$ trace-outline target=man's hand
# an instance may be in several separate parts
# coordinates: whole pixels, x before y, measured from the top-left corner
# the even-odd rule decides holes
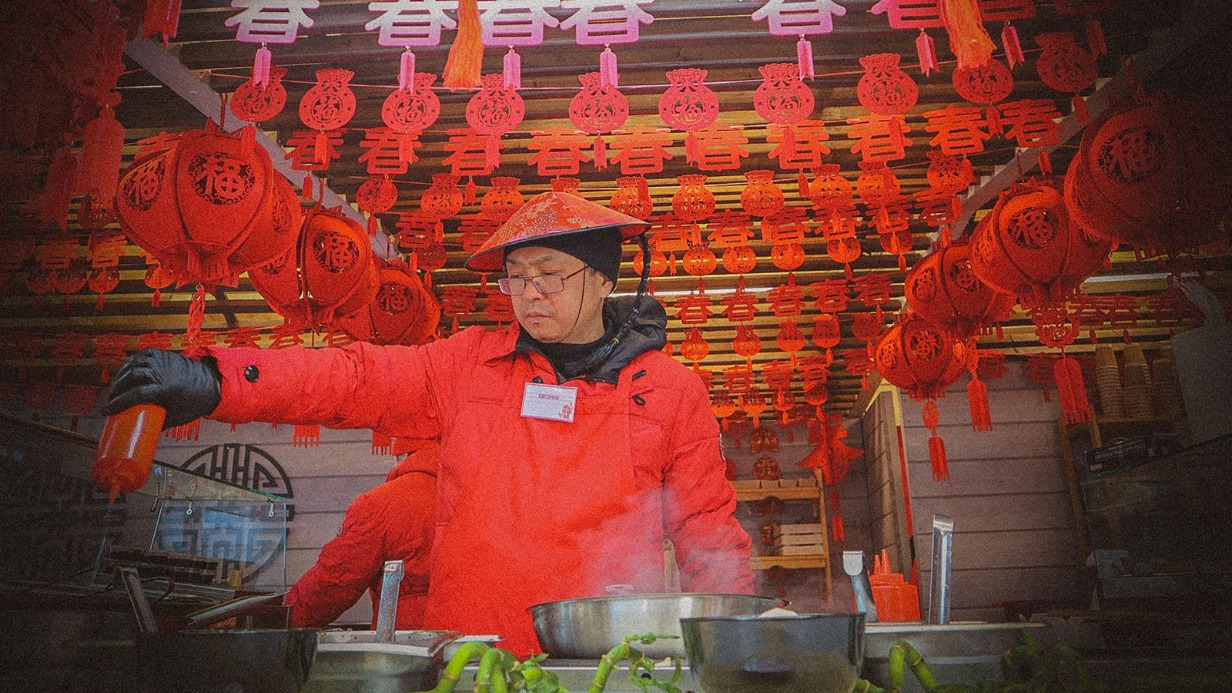
[[[108,400],[102,410],[108,416],[139,404],[156,404],[166,409],[165,428],[182,425],[213,412],[221,401],[221,378],[215,360],[209,356],[197,361],[172,352],[155,349],[145,349],[131,356],[118,370],[110,389]]]

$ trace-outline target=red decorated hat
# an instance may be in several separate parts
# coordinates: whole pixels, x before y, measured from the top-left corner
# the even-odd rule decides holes
[[[498,271],[503,268],[505,250],[512,246],[540,239],[613,228],[619,229],[624,240],[643,232],[648,223],[571,194],[559,192],[545,192],[531,199],[515,212],[465,263],[468,269],[478,272]]]

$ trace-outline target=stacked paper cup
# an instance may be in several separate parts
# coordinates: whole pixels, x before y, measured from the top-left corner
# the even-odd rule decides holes
[[[1095,351],[1095,363],[1097,387],[1099,394],[1100,412],[1103,417],[1118,418],[1124,418],[1124,405],[1121,376],[1115,351],[1111,345],[1097,345]]]
[[[1170,349],[1165,349],[1156,356],[1152,364],[1152,382],[1154,390],[1154,402],[1155,412],[1157,416],[1171,420],[1183,419],[1184,413],[1182,396],[1175,363]]]
[[[1125,416],[1130,419],[1145,419],[1153,417],[1152,393],[1150,371],[1141,346],[1135,344],[1127,346],[1124,352],[1123,392]]]

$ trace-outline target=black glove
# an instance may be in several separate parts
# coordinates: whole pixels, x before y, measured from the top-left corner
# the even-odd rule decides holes
[[[131,356],[118,370],[110,388],[108,400],[102,409],[105,414],[112,415],[138,404],[156,404],[167,410],[164,428],[182,425],[213,412],[221,401],[221,378],[215,358],[206,357],[199,361],[185,357],[177,353],[155,349],[144,349]]]

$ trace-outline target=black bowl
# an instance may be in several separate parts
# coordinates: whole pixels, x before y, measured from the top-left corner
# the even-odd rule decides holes
[[[864,616],[860,614],[809,614],[797,616],[771,617],[701,617],[680,619],[690,668],[703,693],[796,693],[850,693],[856,682],[863,659]]]

